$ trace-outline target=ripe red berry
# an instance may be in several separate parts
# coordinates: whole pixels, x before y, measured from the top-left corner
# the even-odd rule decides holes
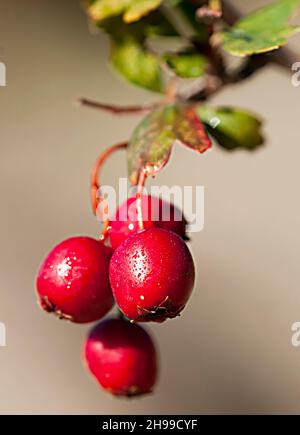
[[[186,221],[180,210],[171,203],[166,202],[159,198],[151,196],[145,195],[142,198],[142,211],[144,226],[145,230],[154,227],[159,227],[176,233],[184,239],[186,236]],[[115,249],[130,235],[137,232],[139,230],[137,209],[135,197],[131,197],[118,208],[114,217],[111,222],[110,241],[113,249]]]
[[[102,321],[92,329],[85,343],[84,350],[86,362],[90,370],[103,388],[114,395],[123,396],[130,396],[148,393],[153,389],[157,376],[157,357],[155,348],[151,338],[145,330],[141,327],[124,320],[115,318]]]
[[[195,273],[193,259],[185,242],[176,233],[157,228],[151,228],[128,237],[115,251],[110,261],[110,281],[116,302],[125,316],[134,321],[147,321],[152,320],[160,322],[168,318],[176,317],[185,306],[193,288]]]
[[[78,323],[82,323],[94,321],[103,317],[111,308],[114,302],[109,282],[108,267],[109,269],[110,254],[109,250],[100,242],[94,239],[87,237],[74,237],[66,240],[56,246],[49,254],[40,268],[37,279],[37,289],[41,305],[43,309],[49,312],[53,312],[61,318],[65,318]]]

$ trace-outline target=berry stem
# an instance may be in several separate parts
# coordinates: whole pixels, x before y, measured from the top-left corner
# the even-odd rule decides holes
[[[92,208],[94,214],[97,215],[97,211],[100,203],[102,207],[101,214],[101,218],[103,222],[103,226],[102,231],[100,238],[101,242],[105,240],[108,234],[110,223],[108,216],[108,206],[106,200],[104,196],[98,196],[100,185],[98,181],[101,169],[105,161],[115,152],[121,149],[126,149],[128,145],[127,141],[122,143],[116,144],[108,148],[98,157],[92,170],[91,181],[91,188],[90,192],[91,196]]]
[[[143,192],[146,180],[147,180],[147,174],[145,170],[142,170],[139,175],[136,198],[137,216],[139,229],[142,230],[144,229],[143,215],[142,210],[142,202]]]

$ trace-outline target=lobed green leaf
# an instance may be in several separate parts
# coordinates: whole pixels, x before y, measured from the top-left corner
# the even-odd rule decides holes
[[[221,107],[215,108],[208,106],[199,106],[197,110],[198,115],[205,124],[208,131],[216,140],[219,145],[227,150],[242,149],[252,150],[263,144],[264,140],[261,130],[262,122],[259,117],[250,112],[243,109],[228,107]]]
[[[287,43],[287,39],[296,33],[300,31],[300,26],[293,26],[288,23],[293,15],[300,6],[300,0],[279,0],[254,12],[243,18],[227,31],[220,33],[224,49],[230,53],[237,56],[244,56],[256,54],[273,50],[278,48]]]
[[[174,144],[178,142],[190,147],[201,153],[205,151],[211,146],[211,142],[200,119],[194,110],[193,106],[173,104],[164,106],[152,112],[144,118],[135,130],[131,138],[128,149],[128,164],[129,178],[133,184],[137,184],[140,172],[145,170],[148,175],[153,175],[163,168],[168,161]]]

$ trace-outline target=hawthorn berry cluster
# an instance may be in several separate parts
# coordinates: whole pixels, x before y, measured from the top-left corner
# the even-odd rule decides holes
[[[152,390],[157,378],[158,365],[156,349],[151,337],[139,324],[148,321],[160,322],[178,316],[185,306],[193,289],[195,277],[195,270],[192,256],[186,243],[186,221],[181,212],[178,221],[178,209],[172,204],[152,196],[140,195],[130,198],[118,208],[112,220],[107,223],[99,241],[89,237],[72,237],[55,246],[48,255],[39,269],[37,280],[37,290],[41,307],[61,318],[77,323],[86,323],[101,320],[112,308],[115,302],[120,312],[120,317],[112,317],[97,324],[91,331],[86,340],[84,348],[85,359],[89,369],[104,389],[117,396],[129,396],[148,393]],[[165,220],[165,210],[168,210],[168,220]],[[95,186],[92,182],[92,193]]]
[[[261,118],[248,111],[234,107],[213,107],[205,103],[224,87],[243,81],[271,62],[289,68],[296,61],[294,53],[285,50],[275,54],[271,53],[286,43],[287,38],[300,31],[300,26],[290,26],[289,21],[299,8],[300,0],[278,0],[242,18],[228,2],[211,1],[177,0],[172,2],[123,0],[115,1],[95,0],[87,3],[87,13],[93,24],[111,37],[111,61],[115,68],[131,83],[165,95],[155,104],[122,107],[80,98],[82,104],[117,114],[148,113],[135,129],[129,143],[118,144],[105,151],[97,160],[92,172],[91,195],[94,214],[101,204],[104,212],[107,207],[99,192],[98,176],[101,165],[113,151],[128,147],[128,172],[131,183],[138,186],[136,197],[129,198],[116,212],[112,220],[104,218],[100,240],[84,237],[69,238],[58,245],[48,254],[38,273],[37,288],[41,307],[46,311],[76,323],[86,323],[100,320],[117,304],[121,316],[100,321],[91,331],[85,342],[85,359],[90,370],[104,389],[115,395],[128,396],[147,393],[152,390],[157,378],[157,353],[151,337],[139,324],[151,321],[161,322],[179,315],[188,301],[194,284],[195,274],[194,262],[186,243],[186,222],[183,216],[179,220],[175,206],[142,193],[147,176],[156,175],[168,162],[174,144],[178,143],[201,154],[209,150],[213,142],[227,150],[241,149],[252,150],[264,143]],[[181,38],[180,50],[159,53],[149,48],[154,35],[156,40],[166,37]],[[225,53],[246,59],[235,67]],[[164,207],[169,210],[169,220],[165,219]],[[188,78],[191,86],[183,81]]]

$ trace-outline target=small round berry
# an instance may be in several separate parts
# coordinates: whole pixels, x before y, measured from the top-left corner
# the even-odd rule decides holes
[[[98,320],[104,316],[111,308],[114,302],[109,282],[109,277],[108,272],[111,253],[100,241],[87,237],[74,237],[66,240],[57,245],[47,256],[40,268],[37,279],[37,290],[41,306],[45,311],[55,313],[58,317],[70,320],[77,323],[84,323]]]
[[[145,230],[154,227],[164,228],[165,229],[176,233],[184,239],[186,236],[186,225],[187,223],[181,211],[171,203],[166,202],[159,198],[148,195],[144,195],[142,198],[142,213],[144,226]],[[139,230],[136,197],[131,197],[118,208],[115,215],[110,223],[111,227],[110,232],[110,241],[113,249],[115,249],[130,235],[135,233]]]
[[[119,318],[111,318],[101,322],[92,329],[85,343],[84,348],[85,359],[89,369],[104,389],[114,395],[121,396],[131,396],[145,394],[151,392],[157,377],[157,356],[154,344],[148,333],[141,327]]]
[[[194,263],[190,252],[185,242],[175,233],[158,228],[152,228],[135,234],[129,237],[115,250],[110,263],[110,281],[115,300],[121,310],[127,318],[136,321],[147,321],[151,320],[161,322],[168,318],[176,317],[183,309],[191,293],[194,284],[195,274]]]

